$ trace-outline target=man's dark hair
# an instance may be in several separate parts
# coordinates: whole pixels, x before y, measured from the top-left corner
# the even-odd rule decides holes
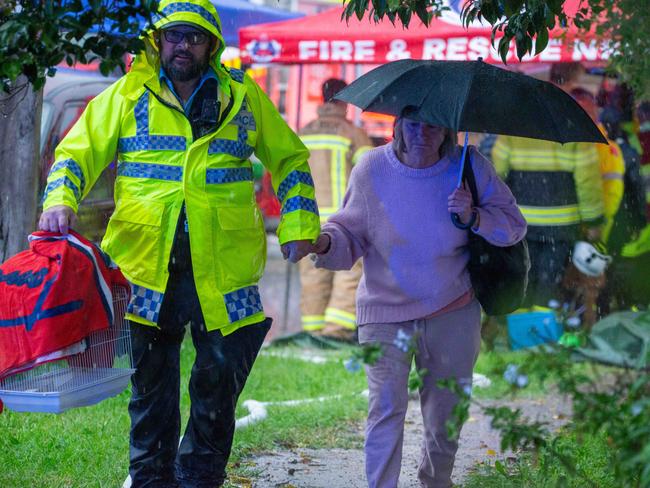
[[[331,78],[322,83],[322,91],[323,101],[326,103],[334,101],[333,98],[336,94],[347,86],[347,84],[344,80],[336,78]]]
[[[599,117],[600,121],[605,128],[610,139],[615,140],[620,137],[625,137],[621,127],[623,116],[622,112],[616,107],[612,105],[607,105],[602,110]]]

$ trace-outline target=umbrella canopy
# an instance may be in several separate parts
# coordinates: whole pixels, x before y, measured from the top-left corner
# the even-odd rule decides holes
[[[406,107],[413,107],[410,117],[434,125],[462,131],[501,134],[560,142],[586,142],[607,143],[600,131],[585,111],[566,93],[554,85],[519,73],[511,72],[480,61],[447,61],[401,60],[383,65],[360,77],[336,95],[337,99],[351,103],[367,111],[399,116]]]

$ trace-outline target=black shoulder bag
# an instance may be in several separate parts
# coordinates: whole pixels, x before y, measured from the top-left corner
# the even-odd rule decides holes
[[[492,316],[508,314],[521,306],[526,292],[530,262],[527,245],[524,239],[511,246],[501,247],[493,245],[480,236],[472,232],[469,228],[469,252],[470,256],[468,267],[474,292],[485,313]],[[475,205],[478,206],[479,201],[476,183],[470,161],[466,161],[463,171],[463,180],[467,181]],[[465,228],[472,227],[462,225],[454,213],[452,220],[457,227]]]

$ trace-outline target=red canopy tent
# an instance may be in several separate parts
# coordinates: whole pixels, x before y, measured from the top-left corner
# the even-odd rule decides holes
[[[399,59],[475,60],[481,57],[488,63],[502,63],[495,49],[491,47],[491,26],[474,24],[466,30],[462,25],[458,13],[451,10],[426,27],[415,17],[407,30],[400,25],[395,26],[386,19],[376,24],[365,17],[360,22],[355,16],[347,23],[342,19],[343,7],[336,7],[323,13],[298,19],[246,27],[239,30],[242,63],[284,63],[289,64],[344,63],[380,64]],[[607,57],[607,42],[593,37],[576,41],[577,30],[573,26],[567,29],[557,28],[551,32],[548,46],[539,56],[526,56],[521,62],[544,63],[574,61],[604,61]],[[565,8],[568,12],[577,10],[578,0],[567,0]],[[508,62],[518,62],[512,46],[508,56]]]

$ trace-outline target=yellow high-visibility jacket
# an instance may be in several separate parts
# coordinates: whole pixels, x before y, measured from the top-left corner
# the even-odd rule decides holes
[[[618,211],[623,197],[624,189],[625,165],[622,151],[619,145],[614,141],[608,138],[609,145],[600,144],[596,144],[598,155],[603,187],[603,197],[605,222],[601,238],[602,242],[607,243],[613,224],[614,217]],[[603,126],[599,124],[599,128],[606,138],[607,134]]]
[[[492,151],[492,158],[498,173],[503,177],[516,198],[518,205],[528,224],[527,238],[534,240],[544,238],[555,238],[565,241],[575,240],[578,236],[579,224],[598,225],[603,223],[604,208],[602,179],[595,144],[569,143],[563,145],[559,143],[508,136],[498,136]]]
[[[637,257],[650,252],[650,224],[647,224],[641,231],[637,239],[631,242],[626,244],[623,248],[621,254],[624,257],[632,258]]]
[[[179,102],[167,86],[159,81],[159,56],[151,31],[145,39],[146,50],[135,58],[131,71],[91,101],[81,117],[57,148],[44,197],[44,210],[56,205],[66,205],[76,210],[104,169],[117,157],[117,179],[115,185],[115,210],[101,246],[120,267],[133,286],[133,296],[126,316],[138,323],[156,325],[168,278],[168,263],[182,204],[186,206],[194,278],[207,329],[229,334],[241,327],[265,319],[257,284],[264,270],[266,258],[266,240],[262,216],[255,200],[250,156],[254,153],[271,172],[274,187],[282,205],[282,219],[277,231],[281,244],[300,239],[315,240],[321,230],[308,163],[308,151],[256,83],[241,71],[223,67],[219,61],[224,45],[218,13],[208,0],[163,1],[159,4],[162,13],[155,25],[157,29],[169,22],[183,21],[197,24],[211,32],[220,42],[210,61],[219,81],[220,123],[215,131],[193,141],[191,126]]]
[[[310,162],[312,174],[315,183],[316,193],[322,223],[326,222],[328,218],[340,209],[347,189],[347,183],[353,166],[360,156],[372,148],[372,142],[364,130],[356,126],[346,118],[346,105],[337,103],[325,103],[318,108],[318,118],[307,124],[300,132],[301,139],[310,151]]]

